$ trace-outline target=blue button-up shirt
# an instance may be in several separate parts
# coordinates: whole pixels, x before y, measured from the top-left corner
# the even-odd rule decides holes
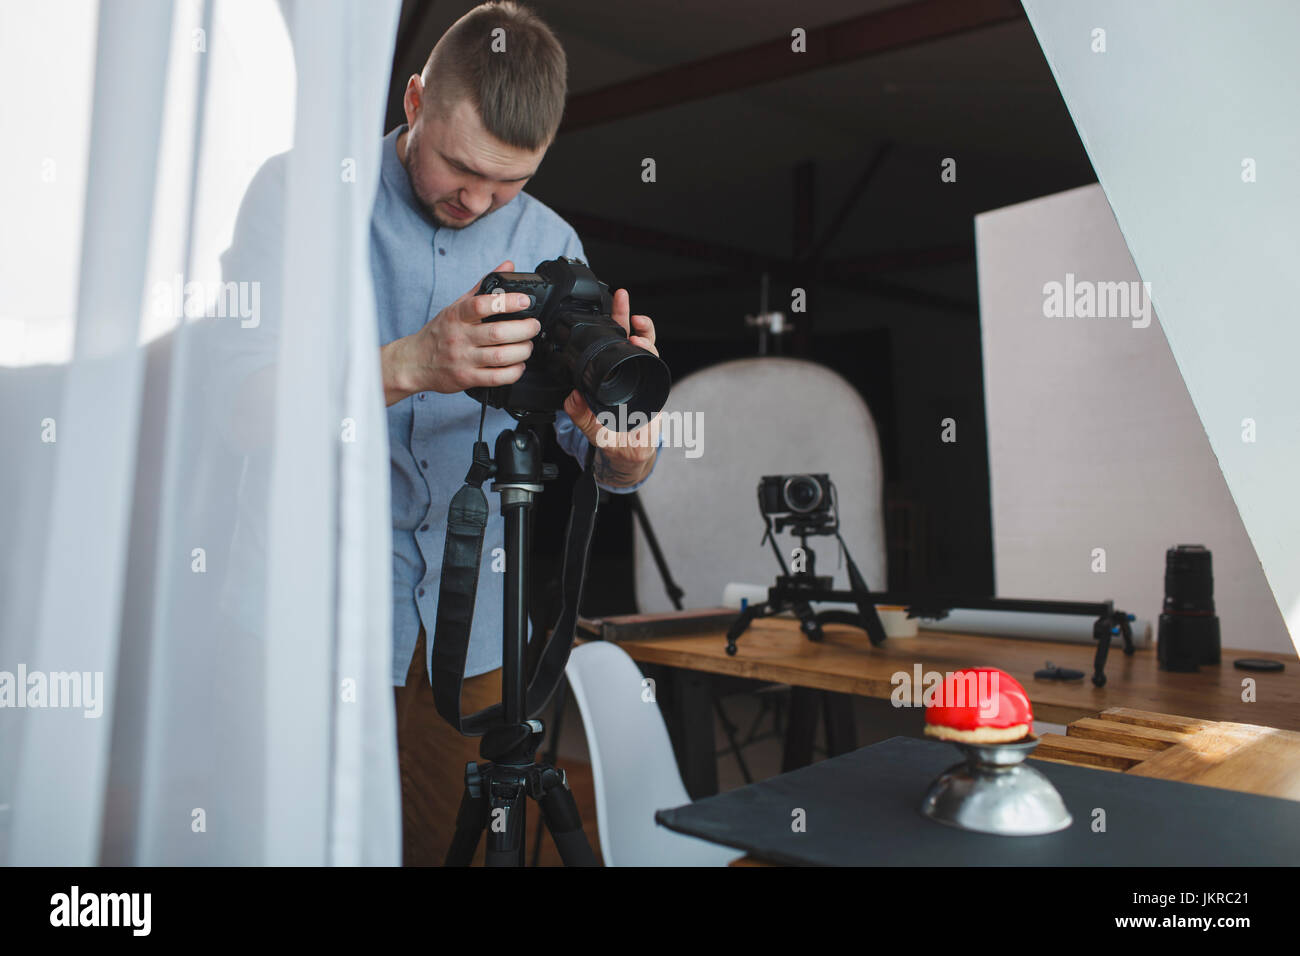
[[[395,145],[404,125],[384,137],[381,179],[371,221],[371,257],[381,344],[414,333],[507,258],[521,271],[531,270],[537,263],[563,255],[587,260],[577,233],[555,212],[522,191],[507,204],[462,229],[438,227],[422,215]],[[421,624],[425,629],[430,666],[449,500],[463,486],[478,431],[481,405],[463,392],[448,394],[424,391],[388,407],[393,527],[393,684],[404,685]],[[504,523],[496,494],[488,493],[490,512],[485,534],[466,673],[470,677],[501,666],[504,574],[491,569],[496,556],[504,554]],[[581,464],[585,462],[588,440],[562,410],[556,413],[555,429],[559,444]],[[483,437],[491,448],[499,431],[518,424],[505,410],[487,407]],[[614,493],[628,493],[645,481],[623,488],[601,486]]]

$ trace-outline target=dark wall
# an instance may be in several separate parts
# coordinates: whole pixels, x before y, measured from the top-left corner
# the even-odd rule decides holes
[[[770,308],[788,312],[791,286],[806,288],[809,306],[781,351],[828,365],[856,387],[876,418],[884,461],[890,588],[994,594],[981,346],[973,230],[975,214],[1096,181],[1029,26],[1021,20],[822,71],[569,132],[562,131],[527,191],[573,219],[598,276],[631,292],[633,311],[652,315],[676,380],[713,363],[757,354],[757,337],[743,318],[758,311],[760,274],[771,273]],[[617,7],[594,19],[590,0],[550,0],[537,6],[569,50],[571,99],[604,85],[789,32],[786,11],[748,6],[744,43],[723,29],[706,51],[696,32],[686,39],[668,33],[627,36]],[[631,512],[622,496],[604,496],[584,611],[606,613],[631,610]],[[421,65],[437,36],[469,4],[439,4],[436,10],[408,2],[402,20],[409,48],[398,50],[391,101],[395,123],[404,79]],[[559,452],[563,475],[541,499],[536,538],[543,569],[556,571],[575,464]],[[824,22],[856,13],[853,4],[808,4],[799,15]],[[653,22],[660,6],[671,23],[671,3],[636,9],[639,24]],[[607,228],[583,227],[582,216],[628,226],[617,240]],[[647,185],[640,175],[644,156],[657,158],[658,181]],[[818,258],[809,254],[836,220],[841,224]],[[957,159],[957,182],[942,181],[941,162]],[[956,421],[956,442],[941,441],[942,420]],[[869,166],[874,170],[854,203],[846,203]],[[834,476],[843,495],[851,490],[851,476]],[[711,245],[707,255],[690,244],[696,239]]]

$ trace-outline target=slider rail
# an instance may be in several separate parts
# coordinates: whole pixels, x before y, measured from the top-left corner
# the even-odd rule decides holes
[[[1115,614],[1114,602],[1086,602],[942,595],[917,596],[901,592],[883,591],[871,591],[864,595],[876,604],[900,605],[909,608],[909,617],[943,618],[951,609],[990,610],[1067,614],[1097,617]],[[854,592],[846,590],[826,590],[819,593],[818,600],[854,602]]]
[[[952,609],[985,610],[1089,616],[1095,618],[1093,638],[1098,642],[1094,663],[1093,684],[1100,688],[1106,684],[1105,666],[1112,637],[1117,635],[1122,638],[1124,654],[1132,655],[1135,651],[1130,623],[1135,616],[1115,608],[1113,601],[1089,602],[943,595],[915,596],[901,592],[871,591],[856,596],[852,590],[817,590],[807,594],[809,600],[855,603],[860,599],[875,605],[896,605],[906,607],[910,618],[943,619]],[[792,592],[772,587],[769,591],[769,602],[775,602]],[[735,638],[729,634],[728,653],[735,654]]]

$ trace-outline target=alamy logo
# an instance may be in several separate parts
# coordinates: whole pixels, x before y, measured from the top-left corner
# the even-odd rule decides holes
[[[56,927],[131,927],[135,936],[148,936],[151,930],[151,893],[81,893],[77,885],[73,885],[68,893],[56,893],[51,898],[50,925]]]
[[[208,283],[197,281],[184,282],[182,274],[177,273],[171,282],[157,282],[151,295],[154,317],[178,320],[182,318],[239,318],[242,328],[257,328],[260,324],[260,281],[233,281]]]
[[[1065,282],[1049,281],[1043,287],[1044,302],[1043,315],[1048,318],[1131,318],[1133,328],[1147,328],[1151,318],[1150,282],[1095,282],[1076,279],[1074,273],[1066,273]]]
[[[923,673],[921,663],[916,663],[912,672],[898,671],[891,676],[891,702],[894,707],[941,707],[952,708],[978,706],[981,718],[997,717],[1001,697],[999,691],[999,674],[994,671],[967,671],[959,674],[928,671]]]
[[[675,410],[659,412],[660,444],[664,447],[685,449],[685,458],[699,458],[703,453],[703,412],[686,412]],[[629,413],[626,404],[618,406],[618,413],[603,411],[596,414],[596,419],[607,431],[598,434],[597,444],[603,448],[618,444],[618,437],[615,433],[631,433],[651,423],[651,417],[642,412],[634,411]],[[627,442],[635,446],[637,442],[647,444],[652,440],[650,429],[638,435],[628,435]]]
[[[0,669],[0,708],[83,708],[85,718],[99,718],[103,710],[103,672],[56,672],[28,671],[25,664],[19,663],[16,673]]]

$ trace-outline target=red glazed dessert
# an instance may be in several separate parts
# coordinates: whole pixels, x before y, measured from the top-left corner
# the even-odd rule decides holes
[[[998,669],[985,667],[965,669],[948,675],[937,690],[926,692],[925,734],[954,742],[989,744],[1014,742],[1031,735],[1033,717],[1031,704],[1022,686],[1010,675]]]

